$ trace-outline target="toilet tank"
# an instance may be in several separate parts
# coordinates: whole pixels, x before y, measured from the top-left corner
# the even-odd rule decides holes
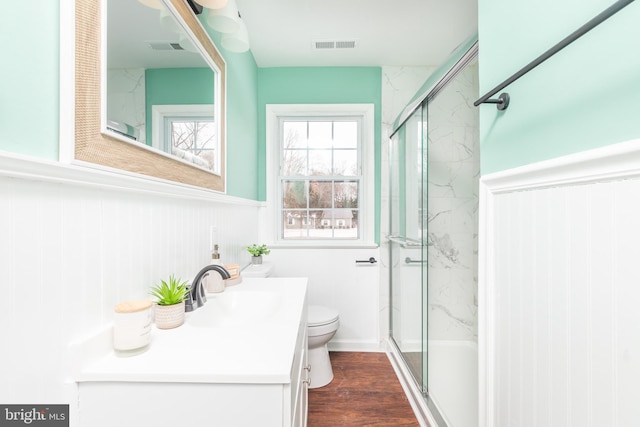
[[[263,263],[261,264],[251,264],[244,269],[241,274],[244,277],[256,277],[261,278],[273,276],[274,268],[272,263]]]

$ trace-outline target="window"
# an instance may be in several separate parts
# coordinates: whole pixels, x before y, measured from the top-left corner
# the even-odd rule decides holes
[[[170,153],[184,161],[219,174],[221,162],[220,158],[219,139],[217,135],[217,125],[212,115],[213,105],[155,105],[152,107],[153,113],[153,131],[152,140],[153,146],[166,153]]]
[[[282,243],[311,242],[315,244],[324,242],[363,243],[372,241],[373,215],[372,150],[366,147],[373,147],[373,106],[353,105],[291,106],[268,106],[268,148],[270,152],[268,170],[270,181],[268,188],[268,200],[273,200],[273,214],[276,226],[275,241]]]
[[[164,116],[164,135],[171,135],[171,138],[164,138],[162,142],[164,146],[162,150],[189,162],[196,164],[206,169],[213,170],[215,173],[215,168],[219,163],[217,158],[218,154],[215,122],[209,117],[204,118],[194,117],[178,117]]]

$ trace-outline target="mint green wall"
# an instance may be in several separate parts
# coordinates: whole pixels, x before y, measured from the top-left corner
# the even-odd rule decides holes
[[[640,36],[640,2],[635,2],[508,87],[512,102],[506,111],[500,112],[492,105],[480,105],[481,162],[483,175],[534,162],[640,137],[640,56],[637,49]],[[520,0],[479,1],[479,32],[480,48],[479,59],[480,93],[485,93],[612,4],[614,0]]]
[[[257,101],[258,87],[258,69],[251,53],[238,53],[224,52],[227,60],[227,88],[228,92],[227,111],[227,164],[228,194],[260,201],[259,194],[260,189],[259,178],[258,141],[259,134],[258,127],[258,105]]]
[[[262,68],[258,70],[258,126],[259,132],[258,151],[259,176],[261,184],[259,188],[259,200],[266,200],[266,136],[265,109],[267,104],[329,104],[352,103],[372,103],[375,107],[375,136],[374,140],[375,166],[375,237],[379,235],[380,188],[381,112],[381,68],[377,67],[284,67],[282,68]]]
[[[216,45],[220,47],[220,51],[226,62],[227,76],[227,194],[248,199],[259,200],[259,165],[257,148],[258,134],[258,68],[250,51],[243,53],[234,53],[221,48],[220,38],[221,34],[212,30],[208,30],[210,36]],[[205,19],[205,13],[199,19]]]
[[[6,151],[53,160],[58,159],[59,121],[59,96],[73,96],[69,94],[59,94],[59,2],[55,0],[40,0],[28,3],[28,18],[25,17],[25,2],[3,2],[0,23],[6,41],[3,45],[2,62],[0,69],[0,151]],[[24,19],[18,19],[21,15]]]
[[[152,106],[157,105],[214,104],[214,91],[208,89],[213,87],[215,75],[211,68],[166,68],[164,69],[147,69],[145,73],[146,141],[152,141]]]
[[[72,97],[71,93],[59,93],[59,23],[60,19],[59,0],[37,0],[30,3],[29,26],[15,16],[24,15],[24,5],[20,2],[7,2],[0,17],[0,23],[5,34],[12,34],[11,41],[4,46],[2,66],[0,73],[0,150],[54,160],[58,160],[59,142],[59,109],[60,97]],[[227,138],[227,194],[234,196],[258,200],[257,150],[257,67],[251,53],[237,54],[221,50],[222,55],[227,62],[228,75],[227,84],[228,97]],[[178,89],[177,82],[182,79],[174,79],[167,90]],[[212,34],[212,38],[219,47],[219,35]],[[201,91],[209,96],[211,91]]]

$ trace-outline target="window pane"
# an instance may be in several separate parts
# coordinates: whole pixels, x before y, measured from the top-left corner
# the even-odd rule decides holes
[[[321,228],[317,228],[319,229],[310,229],[308,234],[309,238],[314,239],[331,239],[333,236],[333,230],[330,228],[325,229]]]
[[[308,219],[306,210],[293,210],[289,211],[283,211],[283,238],[288,239],[307,238],[307,227]]]
[[[334,150],[334,175],[353,176],[358,175],[358,154],[357,150]]]
[[[332,208],[332,183],[329,181],[309,181],[309,205],[310,209],[328,208]]]
[[[334,211],[334,221],[335,225],[334,230],[334,238],[349,239],[358,239],[358,210],[339,209]]]
[[[216,137],[215,122],[189,119],[178,119],[171,117],[166,117],[170,124],[171,134],[171,153],[180,158],[216,172],[218,171],[217,146],[218,143]]]
[[[309,230],[309,238],[323,239],[324,238],[329,239],[333,237],[333,228],[332,224],[333,218],[331,210],[321,210],[319,211],[314,211],[312,215],[315,215],[315,221],[316,227]]]
[[[334,122],[333,146],[336,148],[357,148],[358,138],[358,121],[347,121],[345,122]]]
[[[201,148],[215,148],[216,141],[215,138],[215,127],[214,122],[208,121],[180,120],[173,119],[171,122],[172,138],[173,146],[186,150],[195,150]]]
[[[285,209],[294,208],[307,208],[307,195],[305,183],[304,181],[285,181],[283,184],[283,206]]]
[[[308,122],[309,136],[309,148],[331,148],[332,144],[332,122]]]
[[[214,122],[208,121],[209,122],[197,121],[195,124],[196,128],[195,133],[196,131],[196,147],[203,149],[215,149],[217,144],[217,140],[215,137],[216,133],[214,132],[216,131]]]
[[[324,176],[331,175],[331,150],[309,150],[309,175],[320,176]]]
[[[217,169],[214,169],[214,164],[215,166],[217,162],[216,160],[215,151],[209,150],[205,150],[207,151],[200,151],[197,156],[198,158],[203,160],[206,164],[207,165],[204,165],[200,162],[193,162],[195,163],[201,165],[199,166],[204,166],[209,165],[209,169],[213,169],[211,170],[217,171]]]
[[[349,181],[345,182],[335,182],[334,187],[334,208],[358,208],[358,198],[359,194],[358,189],[358,182],[354,181]]]
[[[283,148],[306,148],[307,142],[307,122],[302,122],[294,121],[290,122],[286,121],[283,124]]]
[[[298,176],[307,174],[307,150],[283,150],[283,157],[282,174],[285,176]]]

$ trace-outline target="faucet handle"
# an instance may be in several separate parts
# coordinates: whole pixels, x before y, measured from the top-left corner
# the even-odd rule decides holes
[[[193,300],[191,292],[191,284],[188,288],[187,297],[185,300],[185,312],[189,312],[194,311],[196,307],[194,308]]]
[[[207,302],[206,291],[205,285],[202,282],[203,279],[209,275],[209,273],[206,273],[202,278],[199,283],[198,286],[199,286],[200,298],[201,304],[198,305],[200,306],[204,305]]]

